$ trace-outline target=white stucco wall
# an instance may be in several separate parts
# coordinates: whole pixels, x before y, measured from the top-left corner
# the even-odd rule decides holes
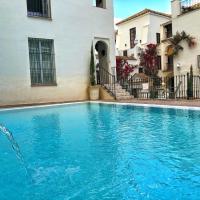
[[[185,74],[190,71],[190,67],[192,64],[193,68],[194,74],[200,74],[200,70],[197,66],[197,55],[200,55],[200,9],[193,11],[177,17],[172,19],[173,32],[174,36],[178,30],[180,32],[184,31],[192,36],[196,39],[197,44],[195,48],[189,48],[186,42],[182,42],[181,44],[184,48],[184,50],[179,52],[178,56],[174,56],[174,74],[177,75],[181,74]],[[177,69],[177,64],[180,63],[182,69],[178,70]]]
[[[150,17],[147,13],[146,15],[141,16],[134,19],[126,22],[117,26],[118,28],[118,33],[116,43],[116,48],[121,51],[130,49],[130,29],[136,27],[136,38],[138,41],[142,40],[142,44],[146,44],[148,42],[147,40],[149,32],[149,29]],[[125,45],[126,43],[126,47]]]
[[[133,19],[128,21],[122,24],[119,24],[118,27],[118,32],[116,44],[116,48],[119,50],[126,50],[130,49],[130,29],[136,27],[136,41],[137,39],[139,43],[141,39],[141,45],[144,46],[150,43],[156,43],[156,33],[160,33],[160,25],[168,21],[169,21],[170,18],[154,14],[146,14]],[[124,45],[127,44],[127,46]]]
[[[51,0],[51,4],[52,20],[27,17],[27,9],[26,0],[12,0],[12,2],[7,0],[1,0],[0,13],[0,101],[0,105],[22,104],[70,101],[83,100],[87,99],[88,75],[89,70],[90,54],[91,45],[95,38],[104,39],[109,43],[109,61],[110,67],[115,66],[114,28],[113,25],[113,9],[112,0],[107,0],[107,9],[93,7],[92,0],[77,1],[71,0]],[[57,86],[47,87],[31,87],[29,58],[28,37],[36,38],[53,39],[54,41],[55,57]]]

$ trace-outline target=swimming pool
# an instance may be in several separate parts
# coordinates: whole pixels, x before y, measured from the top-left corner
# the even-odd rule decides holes
[[[29,173],[27,174],[22,162],[18,160],[6,136],[0,133],[0,200],[102,200],[106,199],[113,200],[144,200],[148,199],[157,200],[198,200],[200,195],[200,111],[177,109],[170,109],[109,104],[83,103],[78,104],[11,110],[0,112],[0,123],[6,126],[12,133],[19,146]]]

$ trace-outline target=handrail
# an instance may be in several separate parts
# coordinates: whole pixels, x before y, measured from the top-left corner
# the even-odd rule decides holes
[[[133,83],[133,79],[134,75],[127,77],[118,77],[118,82],[122,87],[124,89],[132,95]]]
[[[116,100],[116,80],[115,75],[112,74],[104,68],[102,67],[99,68],[100,78],[100,85],[107,89],[109,93],[111,93],[114,97]]]

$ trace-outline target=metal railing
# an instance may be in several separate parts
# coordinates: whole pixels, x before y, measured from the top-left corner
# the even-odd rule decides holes
[[[115,75],[112,74],[105,69],[106,68],[100,67],[99,69],[100,77],[99,75],[100,80],[100,82],[99,80],[101,86],[103,86],[110,94],[111,92],[112,97],[113,95],[115,99],[116,97],[116,80]]]
[[[119,81],[118,79],[118,81],[122,87],[128,91],[134,98],[143,99],[200,99],[200,76],[192,76],[188,73],[187,75],[181,75],[173,77],[167,77],[163,78],[157,77],[152,77],[144,78],[144,79],[132,76],[131,78],[123,78]]]
[[[181,3],[181,8],[183,13],[186,12],[194,10],[200,8],[200,0],[182,0]]]

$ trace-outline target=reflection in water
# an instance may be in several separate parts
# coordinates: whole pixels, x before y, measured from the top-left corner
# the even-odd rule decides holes
[[[52,114],[41,115],[37,115],[33,116],[32,121],[33,131],[36,138],[34,143],[33,141],[33,147],[35,154],[41,158],[42,159],[46,158],[47,153],[48,154],[52,154],[50,153],[53,152],[55,156],[59,156],[60,145],[59,144],[59,138],[61,137],[61,133],[59,116],[58,114],[50,113]],[[42,150],[44,152],[41,152],[41,148]]]

